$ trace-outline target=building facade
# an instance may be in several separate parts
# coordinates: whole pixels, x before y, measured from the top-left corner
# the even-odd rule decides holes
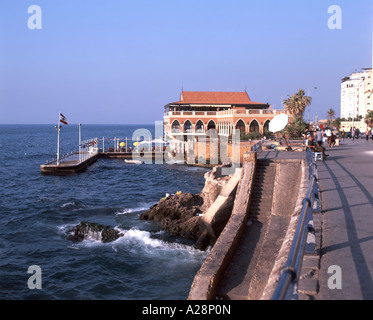
[[[182,91],[180,95],[179,101],[170,103],[165,106],[164,115],[164,130],[166,137],[174,139],[183,140],[189,135],[197,136],[206,134],[209,129],[216,129],[218,135],[230,136],[234,129],[239,129],[241,133],[246,134],[252,132],[264,133],[268,130],[269,124],[273,117],[287,111],[281,110],[273,110],[269,104],[265,103],[253,102],[246,92],[200,92]]]
[[[354,73],[349,76],[342,79],[341,88],[341,118],[354,118],[360,115],[364,117],[366,114],[365,91],[366,83],[366,79],[368,76],[368,71],[363,71],[358,73]]]
[[[366,125],[364,119],[367,113],[373,109],[372,94],[371,96],[373,86],[372,79],[372,68],[365,68],[360,72],[352,73],[351,75],[342,79],[341,88],[341,118],[348,120],[341,123],[341,129],[345,130],[349,130],[352,128],[358,128],[361,130],[366,130]],[[358,120],[359,117],[362,120]]]

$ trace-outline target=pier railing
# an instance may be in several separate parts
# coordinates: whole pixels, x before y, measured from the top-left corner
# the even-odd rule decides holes
[[[272,300],[287,300],[296,299],[297,295],[294,290],[298,285],[303,259],[305,254],[314,254],[315,250],[314,242],[307,248],[307,239],[310,234],[314,234],[314,229],[311,221],[313,220],[312,215],[312,209],[313,203],[317,194],[317,177],[315,161],[310,150],[307,150],[307,159],[309,166],[310,183],[308,189],[306,197],[303,200],[303,204],[300,217],[286,264],[281,269],[278,285],[272,298]]]
[[[60,161],[68,161],[74,157],[78,153],[74,152],[70,152],[72,153],[63,154],[65,155],[60,156]],[[57,164],[57,159],[53,158],[51,161],[47,160],[46,163],[48,165],[52,165]]]
[[[75,151],[63,155],[58,159],[52,159],[52,161],[46,161],[46,165],[62,165],[71,164],[75,165],[80,164],[88,160],[99,153],[99,143],[97,138],[92,139],[83,140],[79,146],[79,151]]]
[[[79,157],[78,161],[81,163],[86,161],[99,153],[99,145],[98,138],[93,138],[95,139],[89,139],[81,142],[78,153]]]

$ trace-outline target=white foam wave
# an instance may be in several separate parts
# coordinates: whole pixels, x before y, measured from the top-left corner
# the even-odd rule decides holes
[[[171,251],[189,253],[187,254],[200,253],[205,254],[205,253],[191,246],[174,242],[168,242],[152,237],[152,233],[145,231],[133,228],[128,230],[122,230],[119,228],[116,229],[123,233],[123,236],[115,241],[117,243],[124,244],[130,247],[147,250],[148,252]],[[163,231],[159,232],[162,233]]]
[[[68,202],[61,205],[61,208],[63,208],[71,206],[75,206],[76,204],[76,202],[72,201],[70,202]]]
[[[86,239],[81,242],[71,244],[66,248],[73,249],[101,246],[110,246],[116,253],[117,251],[123,249],[138,253],[138,251],[145,251],[147,254],[154,255],[172,252],[176,254],[180,254],[186,257],[194,256],[198,257],[207,256],[208,251],[200,251],[192,246],[174,242],[169,242],[156,238],[152,237],[152,235],[161,235],[165,231],[160,231],[156,233],[153,233],[135,228],[125,230],[115,226],[115,229],[122,233],[123,235],[113,242],[107,243],[101,243],[101,234],[92,234]],[[65,224],[57,227],[59,234],[66,236],[72,228],[76,227],[76,223],[74,224]]]
[[[66,224],[59,226],[57,226],[58,232],[58,233],[63,234],[67,235],[65,234],[69,233],[67,232],[76,226],[76,224],[70,223],[71,224]]]
[[[150,207],[154,205],[154,203],[139,203],[141,204],[137,207],[131,208],[125,208],[122,210],[116,213],[116,215],[124,215],[130,213],[134,213],[148,210]]]

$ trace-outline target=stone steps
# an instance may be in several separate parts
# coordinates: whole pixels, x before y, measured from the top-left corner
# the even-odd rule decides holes
[[[258,162],[254,179],[253,184],[253,192],[251,196],[250,211],[250,220],[258,220],[260,216],[267,216],[271,214],[273,201],[274,184],[276,173],[276,166],[270,163],[262,162]]]
[[[298,192],[299,184],[297,175],[301,174],[300,166],[293,169],[293,166],[283,162],[274,162],[258,159],[256,164],[257,168],[250,197],[250,202],[247,222],[240,240],[230,262],[225,271],[216,294],[218,298],[234,300],[257,300],[262,298],[270,279],[271,274],[286,234],[291,217],[291,211],[288,216],[282,212],[295,207],[295,198],[287,198],[286,193]],[[286,174],[295,174],[295,178],[289,178]],[[278,183],[279,188],[274,188],[275,182]],[[290,180],[289,188],[286,188]],[[274,199],[274,192],[277,193]]]

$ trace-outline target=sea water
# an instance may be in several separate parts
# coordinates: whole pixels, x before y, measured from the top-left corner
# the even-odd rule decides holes
[[[148,209],[167,193],[186,192],[198,193],[203,189],[205,169],[182,165],[155,164],[131,165],[119,159],[100,159],[80,174],[64,176],[43,176],[40,171],[40,165],[56,157],[57,133],[53,125],[0,125],[0,299],[123,299],[127,300],[168,299],[186,299],[194,277],[208,253],[194,249],[191,241],[178,237],[172,237],[155,222],[139,220],[140,214]],[[82,221],[100,223],[120,230],[124,236],[113,242],[104,244],[91,238],[77,244],[67,239],[70,229]],[[105,148],[114,146],[113,138],[131,138],[134,131],[140,127],[154,132],[154,126],[116,125],[83,125],[81,129],[82,140],[92,138],[105,138]],[[61,155],[78,149],[79,132],[78,125],[62,126],[60,134]],[[41,289],[33,289],[27,284],[33,275],[27,272],[30,266],[39,266],[41,271]]]

